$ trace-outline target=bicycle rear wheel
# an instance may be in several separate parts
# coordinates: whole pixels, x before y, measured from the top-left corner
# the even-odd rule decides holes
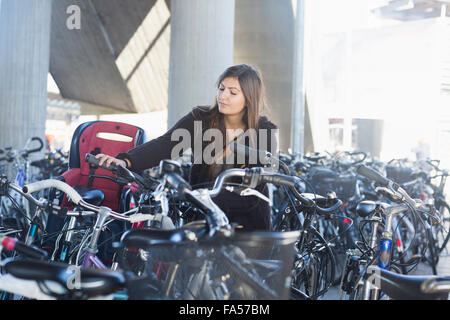
[[[292,272],[292,279],[291,286],[296,291],[300,291],[309,299],[317,299],[328,291],[335,281],[336,275],[336,262],[333,250],[330,247],[325,239],[313,228],[309,228],[307,233],[308,237],[302,248],[298,248],[298,252],[294,261],[294,268]]]
[[[446,203],[445,202],[440,204],[438,209],[440,213],[442,222],[442,225],[438,225],[434,228],[436,228],[436,238],[438,242],[439,249],[439,253],[442,253],[444,251],[448,251],[449,248],[447,248],[450,238],[450,206]]]

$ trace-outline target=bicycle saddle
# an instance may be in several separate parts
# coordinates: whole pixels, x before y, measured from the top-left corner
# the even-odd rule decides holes
[[[402,300],[447,300],[448,296],[448,293],[426,293],[422,292],[422,286],[426,280],[442,278],[437,276],[425,276],[403,275],[388,271],[380,268],[376,268],[373,274],[375,277],[375,281],[380,281],[379,286],[383,292],[393,299]]]
[[[156,245],[174,245],[192,241],[196,239],[196,234],[201,233],[205,226],[205,222],[201,223],[193,224],[192,225],[188,224],[180,228],[170,230],[137,228],[129,230],[123,234],[121,241],[124,246],[136,247],[139,248],[146,249]]]
[[[74,189],[81,195],[83,200],[91,204],[96,206],[100,206],[103,204],[105,197],[104,192],[98,189],[92,189],[88,187],[84,186],[75,186]]]
[[[364,200],[364,201],[359,202],[356,208],[356,211],[358,215],[362,218],[368,217],[370,215],[374,212],[377,206],[376,202],[368,200]]]
[[[62,288],[63,294],[54,292],[46,293],[57,297],[62,295],[72,297],[77,297],[89,298],[99,296],[104,296],[115,292],[125,287],[125,277],[120,273],[108,270],[82,268],[62,263],[50,263],[42,261],[28,260],[16,260],[8,262],[5,266],[6,272],[18,278],[28,280],[34,280],[39,282],[50,281],[56,282],[59,286],[59,292]]]
[[[153,258],[166,262],[186,262],[191,259],[196,259],[197,238],[208,231],[205,222],[198,222],[191,225],[187,224],[181,228],[169,230],[145,228],[138,228],[132,229],[124,233],[119,244],[120,247],[128,247],[132,253],[137,248],[150,251]]]

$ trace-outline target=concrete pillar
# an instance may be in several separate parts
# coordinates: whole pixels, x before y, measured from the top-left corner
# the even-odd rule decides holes
[[[45,141],[45,131],[47,92],[47,76],[49,68],[51,7],[52,0],[1,0],[0,19],[0,73],[1,77],[0,86],[0,146],[11,146],[15,148],[22,148],[28,139],[33,136],[38,136]]]
[[[171,0],[171,28],[168,103],[168,124],[169,128],[194,107],[200,105],[209,105],[214,102],[216,91],[215,83],[220,74],[228,67],[233,64],[233,41],[235,0]]]
[[[305,0],[297,0],[295,20],[294,55],[293,68],[294,72],[293,77],[293,101],[291,139],[292,151],[296,153],[304,153],[305,129],[305,101],[304,78],[304,39],[305,29],[304,31],[305,24],[304,22]]]
[[[294,17],[292,5],[292,0],[236,0],[234,56],[234,64],[245,63],[255,66],[261,70],[266,88],[270,119],[280,128],[280,137],[279,146],[281,150],[287,151],[291,144],[292,98],[294,26]]]

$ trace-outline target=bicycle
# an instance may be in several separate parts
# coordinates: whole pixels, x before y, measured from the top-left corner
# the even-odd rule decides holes
[[[75,204],[80,205],[92,211],[102,212],[102,210],[107,211],[109,215],[117,216],[117,213],[113,213],[112,211],[105,208],[97,208],[84,202],[78,194],[74,190],[64,183],[60,181],[56,180],[43,180],[45,181],[38,182],[25,186],[23,191],[28,195],[33,192],[47,188],[53,187],[58,189],[68,194],[72,200]],[[210,211],[210,213],[216,213],[211,216],[209,220],[210,226],[220,226],[221,231],[224,226],[220,222],[223,217],[218,211],[212,211],[207,205],[205,208],[204,200],[200,200],[198,197],[191,193],[188,193],[193,197],[189,199],[191,199],[197,203],[197,204]],[[292,244],[298,238],[298,233],[291,233],[290,236],[287,234],[278,234],[277,236],[281,242],[281,246],[282,245],[287,243],[288,247],[293,248],[288,244]],[[25,267],[26,262],[20,262],[23,264],[21,269],[22,273],[17,271],[11,267],[9,271],[17,276],[26,276],[27,271],[22,271],[26,269]],[[265,287],[260,283],[254,279],[248,277],[241,274],[240,276],[245,278],[253,284],[253,286],[259,286],[259,290],[260,289]],[[149,216],[154,217],[151,215],[134,214],[133,216],[137,219],[142,220],[142,216]],[[44,278],[51,276],[48,273],[45,277],[41,272],[39,276],[40,281],[44,281]],[[239,255],[235,257],[228,257],[227,262],[232,261],[237,262],[232,259],[238,259]],[[212,230],[218,231],[218,229],[206,227],[209,232],[216,233]],[[172,178],[171,183],[176,185],[181,180],[173,180]],[[249,239],[244,236],[240,239],[245,242]],[[172,174],[167,176],[173,178],[178,179],[178,177]],[[273,292],[266,290],[266,294],[270,293],[273,298]],[[291,265],[287,262],[285,266],[289,266],[288,271],[290,270]],[[38,265],[35,263],[31,263],[29,264],[35,267]],[[279,266],[275,269],[271,268],[272,272],[278,270]],[[129,217],[128,221],[138,221],[132,219]],[[275,285],[279,286],[280,282],[276,281]],[[254,233],[253,240],[258,236]],[[225,255],[230,252],[221,252]],[[229,227],[224,229],[229,231]],[[239,238],[241,236],[237,236],[235,240]],[[236,263],[232,265],[236,267]],[[260,268],[264,268],[263,264]],[[284,267],[285,274],[286,274],[286,270]],[[121,214],[120,216],[122,219],[123,217]],[[244,263],[245,260],[240,262]],[[240,252],[239,250],[234,252]],[[129,231],[132,232],[133,230]]]
[[[387,296],[391,299],[398,300],[447,300],[450,292],[450,276],[442,276],[418,275],[414,276],[408,275],[401,275],[375,266],[371,271],[370,275],[366,276],[372,287],[383,292]]]
[[[373,180],[383,187],[376,188],[376,191],[388,197],[394,202],[401,203],[397,205],[391,204],[378,204],[372,201],[363,201],[358,209],[358,213],[365,218],[369,218],[367,222],[373,225],[371,231],[369,242],[364,240],[363,246],[347,252],[347,261],[341,282],[340,296],[342,300],[344,292],[348,294],[350,299],[355,299],[359,298],[364,300],[373,299],[378,299],[380,295],[377,289],[371,287],[366,275],[368,270],[373,264],[377,264],[380,268],[388,270],[391,269],[400,272],[398,265],[393,263],[394,250],[393,239],[397,228],[393,228],[394,222],[394,218],[407,211],[414,213],[420,218],[417,212],[419,211],[439,223],[439,215],[433,206],[428,206],[421,201],[412,199],[398,184],[382,176],[374,170],[361,164],[357,170],[359,174]],[[383,227],[383,231],[378,241],[379,232],[378,229],[379,225]],[[416,257],[413,262],[409,261],[406,264],[418,263],[420,258]],[[378,248],[376,244],[379,240]]]
[[[432,189],[432,196],[434,200],[436,207],[441,214],[443,223],[442,227],[438,227],[436,231],[436,235],[438,246],[439,253],[441,253],[445,250],[450,239],[450,205],[447,203],[445,193],[446,180],[449,175],[448,171],[441,169],[435,164],[436,160],[426,160],[426,164],[435,170],[436,174],[429,177],[429,185]],[[431,180],[440,178],[436,185],[430,182]]]
[[[217,195],[227,176],[232,177],[236,175],[243,177],[243,181],[247,181],[246,187],[254,188],[258,183],[262,182],[259,177],[265,177],[262,181],[274,183],[279,185],[283,183],[293,189],[300,180],[294,177],[270,173],[266,173],[258,168],[253,168],[248,171],[237,169],[232,169],[221,175],[217,179],[214,187],[212,191],[207,191],[206,189],[194,190],[196,197],[189,196],[189,200],[207,212],[211,210],[207,207],[214,208],[215,213],[219,212],[220,219],[214,221],[209,221],[207,225],[224,226],[228,225],[226,215],[213,203],[209,197]],[[161,179],[167,182],[166,186],[168,187],[172,184],[172,189],[176,190],[175,194],[182,194],[186,193],[191,194],[186,189],[180,190],[180,185],[185,186],[187,182],[181,182],[179,173],[175,172],[173,163],[163,161],[159,167],[148,172],[151,178],[156,179]],[[295,189],[294,192],[297,198],[303,199],[304,204],[308,203],[311,208],[319,209],[324,212],[331,212],[341,205],[339,201],[331,208],[322,208],[318,205],[312,206],[313,200],[302,197]],[[132,234],[140,234],[148,232],[140,229],[128,231]],[[201,198],[207,205],[199,203],[194,199],[197,197]],[[237,186],[226,186],[227,190],[234,190]],[[202,228],[202,233],[207,234],[212,231],[207,231]],[[151,231],[149,236],[157,236],[154,231]],[[166,239],[170,233],[166,232],[163,239]],[[206,217],[215,216],[211,212]],[[184,198],[183,201],[188,200]],[[198,227],[199,224],[194,225]],[[123,170],[123,168],[118,169]]]
[[[5,272],[0,273],[0,290],[3,290],[2,300],[12,299],[17,300],[19,296],[23,299],[50,300],[59,299],[113,299],[113,293],[125,288],[125,279],[123,274],[114,271],[85,268],[76,268],[72,265],[61,263],[50,263],[46,261],[47,257],[47,252],[34,246],[28,245],[20,241],[15,238],[0,236],[0,252],[8,251],[19,254],[13,258],[3,258],[3,253],[0,262],[1,269]]]
[[[14,223],[14,227],[23,231],[22,238],[28,236],[23,233],[26,229],[30,236],[35,237],[39,236],[38,229],[34,227],[33,219],[37,219],[31,215],[35,208],[32,207],[29,202],[24,200],[14,189],[7,197],[2,197],[0,200],[0,216],[3,221],[4,227],[11,227]],[[5,148],[6,151],[4,156],[0,158],[0,162],[5,161],[12,164],[12,166],[8,172],[14,176],[13,182],[20,187],[33,180],[31,175],[29,154],[41,151],[44,145],[42,141],[39,137],[33,137],[27,140],[25,147],[21,150],[15,150],[11,148]],[[36,140],[39,144],[38,147],[29,149],[29,145]],[[39,224],[45,227],[45,217],[41,217]]]
[[[222,265],[216,261],[222,261],[227,266],[242,271],[232,275],[251,288],[241,292],[238,288],[242,286],[239,282],[235,282],[225,275],[228,280],[226,284],[220,281],[221,288],[227,287],[228,296],[232,299],[239,299],[251,297],[258,297],[276,299],[281,297],[273,292],[269,288],[263,289],[262,284],[267,283],[267,278],[262,281],[257,281],[250,279],[242,279],[243,269],[238,267],[235,262],[230,262],[230,257],[225,256],[223,250],[213,250],[218,244],[232,244],[233,248],[237,245],[239,251],[247,252],[243,240],[239,246],[235,241],[246,237],[230,228],[224,214],[220,213],[218,218],[203,225],[198,223],[190,226],[196,231],[189,229],[189,223],[183,227],[185,232],[192,237],[190,244],[172,242],[170,238],[175,238],[174,231],[168,231],[164,233],[158,231],[137,229],[129,231],[123,236],[122,241],[124,245],[149,249],[159,244],[162,248],[155,253],[155,248],[147,256],[156,256],[155,263],[162,261],[169,261],[169,266],[165,269],[166,274],[162,278],[167,280],[158,285],[165,294],[164,298],[198,298],[211,299],[218,288],[207,290],[199,285],[203,283],[214,283],[213,279],[224,277],[223,270],[218,267],[218,274],[214,273],[212,275],[206,272],[206,266],[210,264],[215,265]],[[199,196],[205,204],[211,204],[210,198],[219,193],[226,179],[230,179],[234,177],[243,177],[243,181],[252,182],[248,187],[255,187],[258,183],[266,182],[293,187],[297,181],[295,177],[280,174],[268,173],[259,168],[245,169],[230,169],[219,175],[212,191],[205,190],[207,189],[190,191],[178,189],[178,194],[185,194],[187,198],[193,200],[192,195]],[[184,260],[180,265],[179,257],[187,257],[192,261],[202,265],[200,273],[193,275],[185,270],[190,264]],[[299,231],[267,233],[263,238],[248,234],[248,239],[257,244],[256,240],[279,234],[299,236]],[[274,273],[273,267],[274,263],[263,263],[254,261],[258,266],[262,273],[270,272]],[[302,202],[313,208],[320,205],[313,205],[314,201],[298,194]],[[185,252],[194,252],[198,250],[207,254],[195,258]],[[282,278],[275,278],[278,280],[269,283],[285,283]],[[203,203],[196,203],[199,207],[208,210]],[[169,254],[169,248],[175,249],[176,254]],[[290,291],[300,292],[291,285]],[[265,242],[272,244],[273,240],[267,238]],[[186,288],[179,293],[176,288]],[[155,269],[154,263],[147,270]],[[212,221],[213,230],[204,226],[211,226]],[[225,236],[224,233],[232,235],[231,238]],[[300,243],[306,240],[300,236]],[[279,261],[276,265],[281,263],[281,259],[275,259]],[[216,207],[215,212],[221,212]],[[190,238],[184,235],[183,239]],[[228,186],[227,189],[236,188]],[[282,261],[285,266],[287,261]],[[175,185],[181,184],[178,181]],[[251,276],[252,272],[247,271]]]

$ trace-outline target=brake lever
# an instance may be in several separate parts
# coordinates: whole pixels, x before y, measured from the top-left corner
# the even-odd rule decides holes
[[[395,202],[399,202],[404,200],[402,195],[399,194],[385,187],[377,187],[376,186],[375,191],[377,194],[381,194],[388,197],[389,198],[393,201]]]
[[[241,197],[242,196],[256,196],[265,201],[271,206],[272,206],[272,201],[267,197],[258,191],[254,189],[248,188],[245,189],[240,192]]]
[[[418,210],[421,212],[425,215],[429,217],[431,220],[432,225],[435,226],[439,225],[445,228],[444,222],[441,218],[441,214],[440,213],[434,206],[430,206],[426,205],[425,207],[429,210]]]
[[[153,193],[155,201],[157,201],[161,203],[161,208],[162,212],[161,213],[165,216],[167,216],[169,211],[169,206],[167,196],[167,194],[165,190],[165,183],[163,183],[159,185]]]

